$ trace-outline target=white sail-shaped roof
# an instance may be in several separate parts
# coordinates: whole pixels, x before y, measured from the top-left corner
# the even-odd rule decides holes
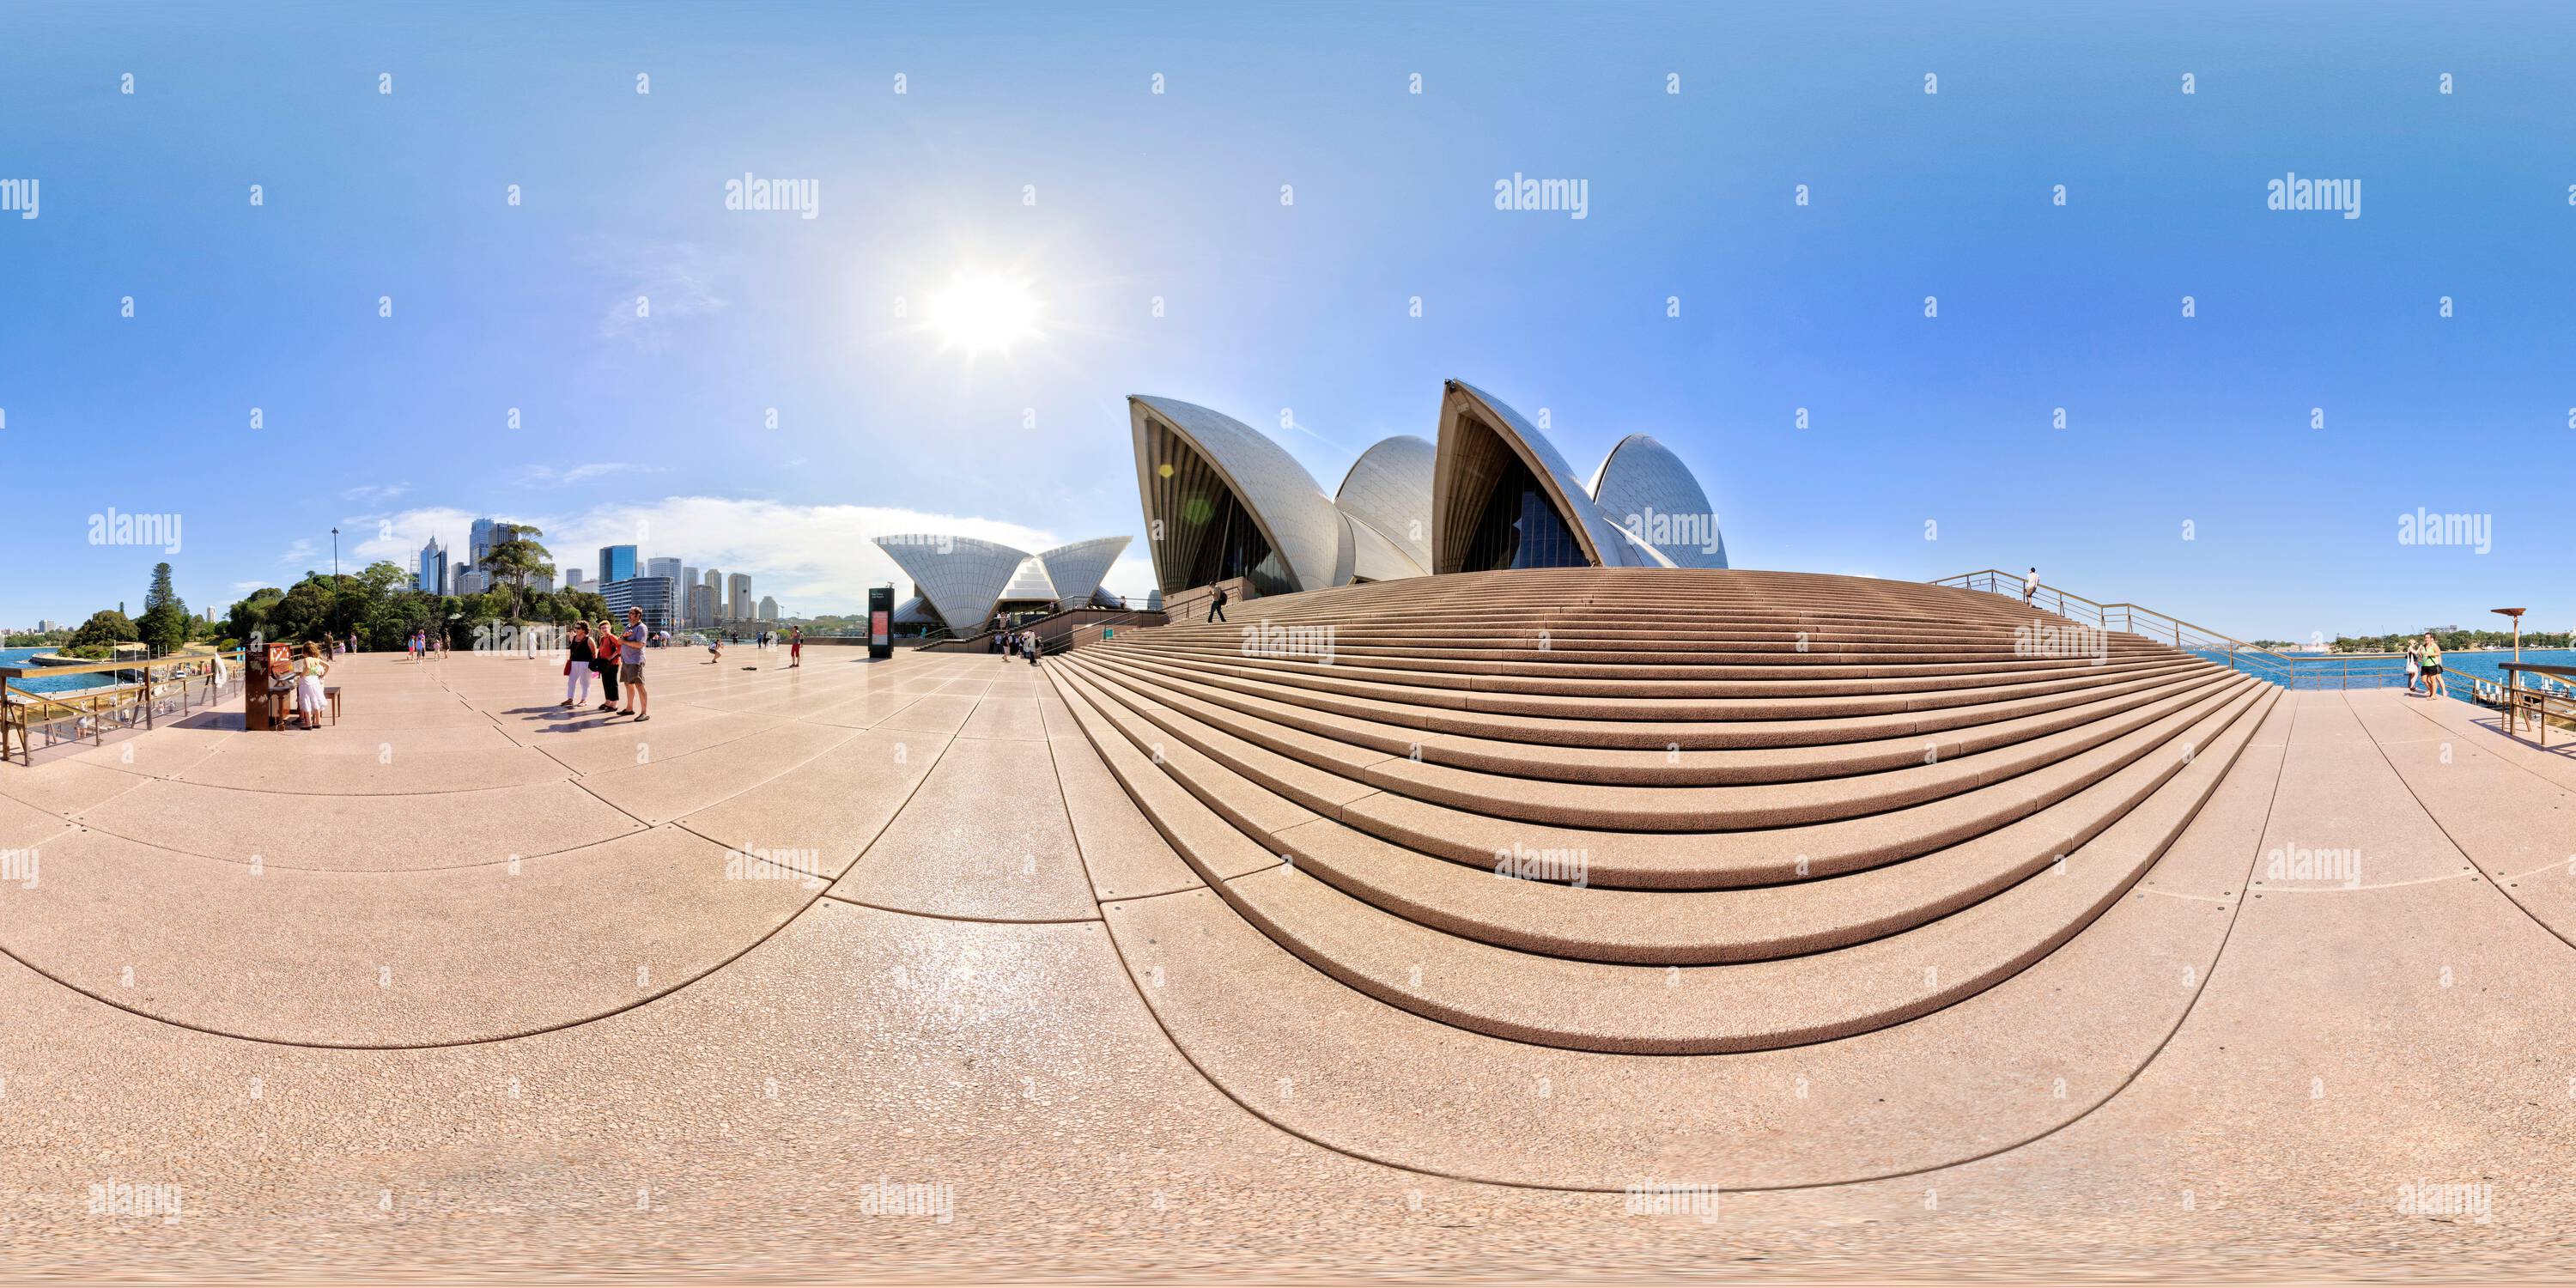
[[[1217,503],[1204,492],[1212,483],[1227,490],[1256,527],[1278,565],[1279,591],[1316,590],[1332,586],[1342,541],[1339,512],[1294,457],[1267,436],[1220,412],[1172,399],[1139,395],[1129,398],[1139,480],[1158,583],[1168,592],[1188,588],[1194,559],[1209,534],[1205,516]]]
[[[1335,506],[1395,549],[1414,569],[1394,576],[1427,575],[1431,567],[1431,509],[1436,449],[1430,441],[1414,436],[1393,436],[1371,446],[1352,466],[1335,496]],[[1367,580],[1395,579],[1367,571],[1362,565],[1382,562],[1366,556],[1355,556],[1356,575]]]
[[[1624,437],[1604,459],[1591,484],[1593,498],[1607,518],[1653,547],[1679,567],[1725,569],[1728,565],[1717,517],[1699,481],[1679,457],[1653,437],[1640,433]]]
[[[1071,606],[1089,602],[1098,595],[1101,582],[1132,538],[1122,535],[1071,543],[1040,553],[1036,557],[1043,565],[1059,599]]]
[[[876,537],[874,541],[912,579],[920,596],[953,630],[967,634],[983,629],[1016,574],[1031,557],[1025,552],[996,542],[944,534],[911,534]],[[1051,591],[1038,597],[1052,598]]]
[[[1553,443],[1516,410],[1471,385],[1453,379],[1446,384],[1434,477],[1433,571],[1454,573],[1463,567],[1465,548],[1485,497],[1477,484],[1490,479],[1504,453],[1518,460],[1536,480],[1588,561],[1598,566],[1658,566],[1665,563],[1626,538],[1604,514]]]

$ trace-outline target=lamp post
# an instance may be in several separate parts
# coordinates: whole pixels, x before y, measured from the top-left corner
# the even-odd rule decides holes
[[[335,585],[339,578],[339,574],[337,554],[337,529],[335,525],[330,530],[333,546],[333,560]]]
[[[2501,608],[2490,610],[2494,613],[2507,616],[2512,620],[2514,640],[2514,661],[2520,663],[2520,619],[2528,609],[2517,607],[2515,608]]]

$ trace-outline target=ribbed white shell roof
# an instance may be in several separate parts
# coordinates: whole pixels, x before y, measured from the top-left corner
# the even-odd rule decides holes
[[[1414,567],[1412,572],[1395,574],[1403,576],[1427,575],[1431,566],[1431,501],[1436,449],[1429,440],[1410,435],[1389,437],[1367,449],[1351,467],[1335,497],[1335,504],[1355,521],[1371,529]],[[1378,576],[1362,568],[1356,575],[1372,580],[1392,580],[1394,576]],[[1374,561],[1361,555],[1357,563],[1365,565]]]
[[[1595,475],[1592,487],[1595,502],[1610,521],[1634,533],[1678,566],[1721,569],[1728,567],[1716,514],[1698,480],[1680,458],[1657,440],[1643,433],[1629,435],[1612,448]]]
[[[949,627],[962,633],[980,630],[990,618],[994,607],[1029,555],[1007,545],[973,538],[938,534],[880,536],[873,540],[912,578],[919,594]]]
[[[1170,429],[1217,470],[1265,536],[1299,591],[1330,588],[1341,545],[1339,513],[1301,464],[1274,441],[1239,421],[1211,409],[1173,399],[1140,395],[1130,397],[1141,496],[1148,502],[1148,523],[1173,523],[1178,516],[1151,513],[1155,481],[1148,475],[1155,455],[1148,439],[1158,426]],[[1177,544],[1168,537],[1154,546],[1158,581],[1171,588],[1183,574],[1165,567]]]

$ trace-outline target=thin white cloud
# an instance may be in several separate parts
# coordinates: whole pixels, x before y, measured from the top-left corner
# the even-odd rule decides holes
[[[341,492],[342,499],[365,502],[388,502],[408,492],[411,486],[408,482],[385,485],[361,485],[352,487]]]
[[[614,292],[601,317],[600,332],[603,338],[625,341],[645,349],[659,348],[667,338],[666,324],[725,310],[728,302],[715,292],[714,281],[724,273],[724,263],[692,243],[674,242],[605,247],[591,253],[587,259]]]
[[[541,464],[523,466],[516,474],[516,482],[525,487],[561,487],[626,473],[664,473],[664,467],[624,462],[595,462],[559,469]]]
[[[278,563],[291,565],[311,560],[317,552],[315,544],[309,539],[297,538],[279,558]]]

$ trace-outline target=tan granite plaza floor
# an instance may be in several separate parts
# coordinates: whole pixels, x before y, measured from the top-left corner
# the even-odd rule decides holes
[[[238,715],[206,715],[30,768],[0,765],[0,1068],[0,1274],[341,1279],[350,1276],[1308,1277],[2560,1277],[2576,1268],[2576,752],[2507,741],[2479,709],[2382,690],[2284,695],[2169,854],[2103,919],[2005,985],[1858,1043],[1742,1056],[1743,1093],[1722,1106],[1657,1093],[1675,1058],[1558,1051],[1535,1080],[1462,1035],[1344,988],[1229,916],[1126,796],[1045,670],[992,656],[813,648],[795,671],[778,650],[656,654],[650,723],[564,711],[557,661],[485,656],[347,661],[343,720],[317,732],[243,733]],[[1685,1187],[1686,1211],[1642,1212],[1626,1187],[1548,1188],[1551,1169]],[[130,1197],[177,1200],[173,1218],[112,1211]],[[1741,1157],[1699,1156],[1696,1132],[1746,1143]]]

